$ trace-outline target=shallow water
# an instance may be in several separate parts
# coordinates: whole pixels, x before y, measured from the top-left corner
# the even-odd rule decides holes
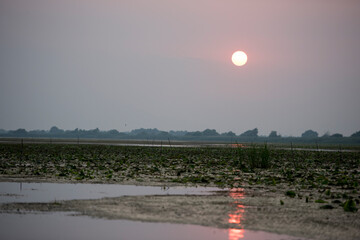
[[[345,149],[326,149],[318,148],[320,149],[314,148],[275,148],[278,149],[286,150],[303,151],[311,151],[316,152],[314,151],[321,152],[359,152],[359,150]]]
[[[110,220],[80,216],[71,216],[75,214],[59,212],[55,213],[39,213],[29,212],[25,214],[21,213],[0,213],[0,239],[34,239],[38,240],[53,239],[112,239],[131,240],[146,239],[150,240],[185,239],[201,239],[254,240],[260,239],[275,240],[293,240],[297,238],[265,232],[231,228],[227,229],[222,229],[192,225],[161,223],[141,222],[125,220]],[[57,200],[90,199],[136,195],[170,195],[177,194],[184,195],[189,194],[206,195],[222,189],[217,188],[197,187],[175,187],[165,188],[161,187],[105,184],[31,183],[0,182],[0,203],[13,202],[49,202]],[[228,213],[228,221],[241,228],[242,220],[245,209],[240,200],[245,197],[242,188],[229,190],[229,196],[234,199],[235,206],[234,210]]]
[[[81,184],[59,183],[27,183],[5,182],[0,182],[0,203],[13,202],[47,202],[63,200],[84,199],[97,199],[107,197],[112,197],[144,195],[178,195],[195,194],[200,195],[212,194],[212,191],[218,191],[218,188],[208,187],[174,187],[166,188],[158,186],[142,186],[128,185],[106,184]]]
[[[252,231],[240,229],[220,229],[216,228],[192,225],[175,224],[163,223],[139,222],[124,220],[112,220],[96,219],[84,216],[70,216],[69,213],[50,213],[42,214],[0,214],[0,239],[14,240],[19,239],[37,240],[58,239],[96,240],[100,239],[105,240],[115,239],[128,240],[169,240],[167,239],[176,240],[196,240],[202,239],[211,240],[261,240],[265,239],[270,240],[294,240],[299,238],[258,231]]]

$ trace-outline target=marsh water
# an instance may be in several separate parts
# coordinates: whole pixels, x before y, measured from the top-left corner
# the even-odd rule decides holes
[[[121,185],[115,184],[81,184],[59,183],[28,183],[6,182],[0,182],[0,203],[13,202],[47,202],[63,200],[84,199],[97,199],[107,197],[134,196],[147,195],[179,195],[194,194],[201,195],[212,194],[213,191],[219,190],[218,188],[208,187],[182,187],[150,186]]]
[[[45,214],[0,214],[0,239],[14,240],[17,239],[39,240],[52,239],[61,239],[96,240],[100,239],[105,240],[115,239],[122,240],[163,240],[167,239],[176,240],[192,239],[221,240],[237,240],[241,239],[248,240],[261,240],[265,239],[270,240],[295,240],[296,238],[264,232],[251,231],[240,229],[222,229],[192,225],[161,223],[139,222],[124,220],[110,220],[98,219],[81,216],[73,216],[68,213],[49,213]]]
[[[298,238],[259,231],[253,231],[233,228],[227,229],[221,229],[194,225],[162,223],[143,222],[124,220],[109,220],[76,215],[76,213],[65,213],[61,212],[49,213],[39,213],[29,212],[27,213],[0,213],[0,239],[34,239],[38,240],[53,239],[84,239],[88,240],[97,239],[113,239],[130,240],[155,239],[159,240],[172,239],[204,239],[235,240],[244,239],[293,240]],[[49,183],[26,183],[0,182],[0,203],[15,202],[49,202],[57,200],[84,199],[93,199],[107,197],[112,197],[141,195],[192,194],[212,194],[213,191],[222,190],[217,188],[195,187],[159,187],[106,184],[71,184]],[[237,208],[232,212],[228,214],[229,222],[240,225],[241,219],[245,209],[239,202],[244,196],[240,191],[230,191],[229,195],[234,199],[234,203],[238,203]]]

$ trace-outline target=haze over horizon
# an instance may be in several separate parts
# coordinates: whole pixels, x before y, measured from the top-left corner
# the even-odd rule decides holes
[[[259,128],[259,135],[267,135],[273,130],[284,136],[300,136],[305,130],[312,129],[322,135],[328,131],[348,136],[360,129],[360,1],[349,0],[339,1],[334,0],[294,1],[279,0],[241,1],[231,0],[227,1],[203,0],[190,1],[134,0],[62,0],[0,0],[0,129],[49,129],[53,126],[70,130],[74,128],[128,131],[138,128],[156,128],[167,131],[174,130],[201,131],[208,128],[223,132],[232,131],[238,134],[250,129]],[[243,67],[236,67],[231,62],[231,54],[238,50],[246,51],[249,60]]]

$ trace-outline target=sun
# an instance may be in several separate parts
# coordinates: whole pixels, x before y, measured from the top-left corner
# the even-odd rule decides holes
[[[238,66],[242,66],[246,64],[247,60],[247,56],[245,52],[241,51],[237,51],[232,54],[232,61],[234,65]]]

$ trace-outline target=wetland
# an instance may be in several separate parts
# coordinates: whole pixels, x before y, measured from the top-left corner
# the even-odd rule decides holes
[[[43,182],[43,184],[58,183],[108,184],[103,186],[131,185],[152,186],[158,189],[172,189],[176,187],[212,187],[212,194],[200,195],[196,192],[165,194],[157,193],[136,195],[124,194],[102,195],[98,197],[82,199],[71,198],[32,202],[21,202],[11,201],[0,205],[1,215],[18,213],[73,212],[85,216],[102,219],[141,221],[157,223],[190,224],[228,230],[228,236],[240,231],[264,231],[310,239],[360,239],[360,216],[357,210],[360,198],[359,188],[360,178],[360,153],[356,151],[315,151],[279,149],[264,145],[247,145],[192,147],[161,147],[60,144],[0,144],[0,181],[5,182],[15,182],[20,189],[19,182]],[[16,193],[2,193],[1,197],[16,198]]]

